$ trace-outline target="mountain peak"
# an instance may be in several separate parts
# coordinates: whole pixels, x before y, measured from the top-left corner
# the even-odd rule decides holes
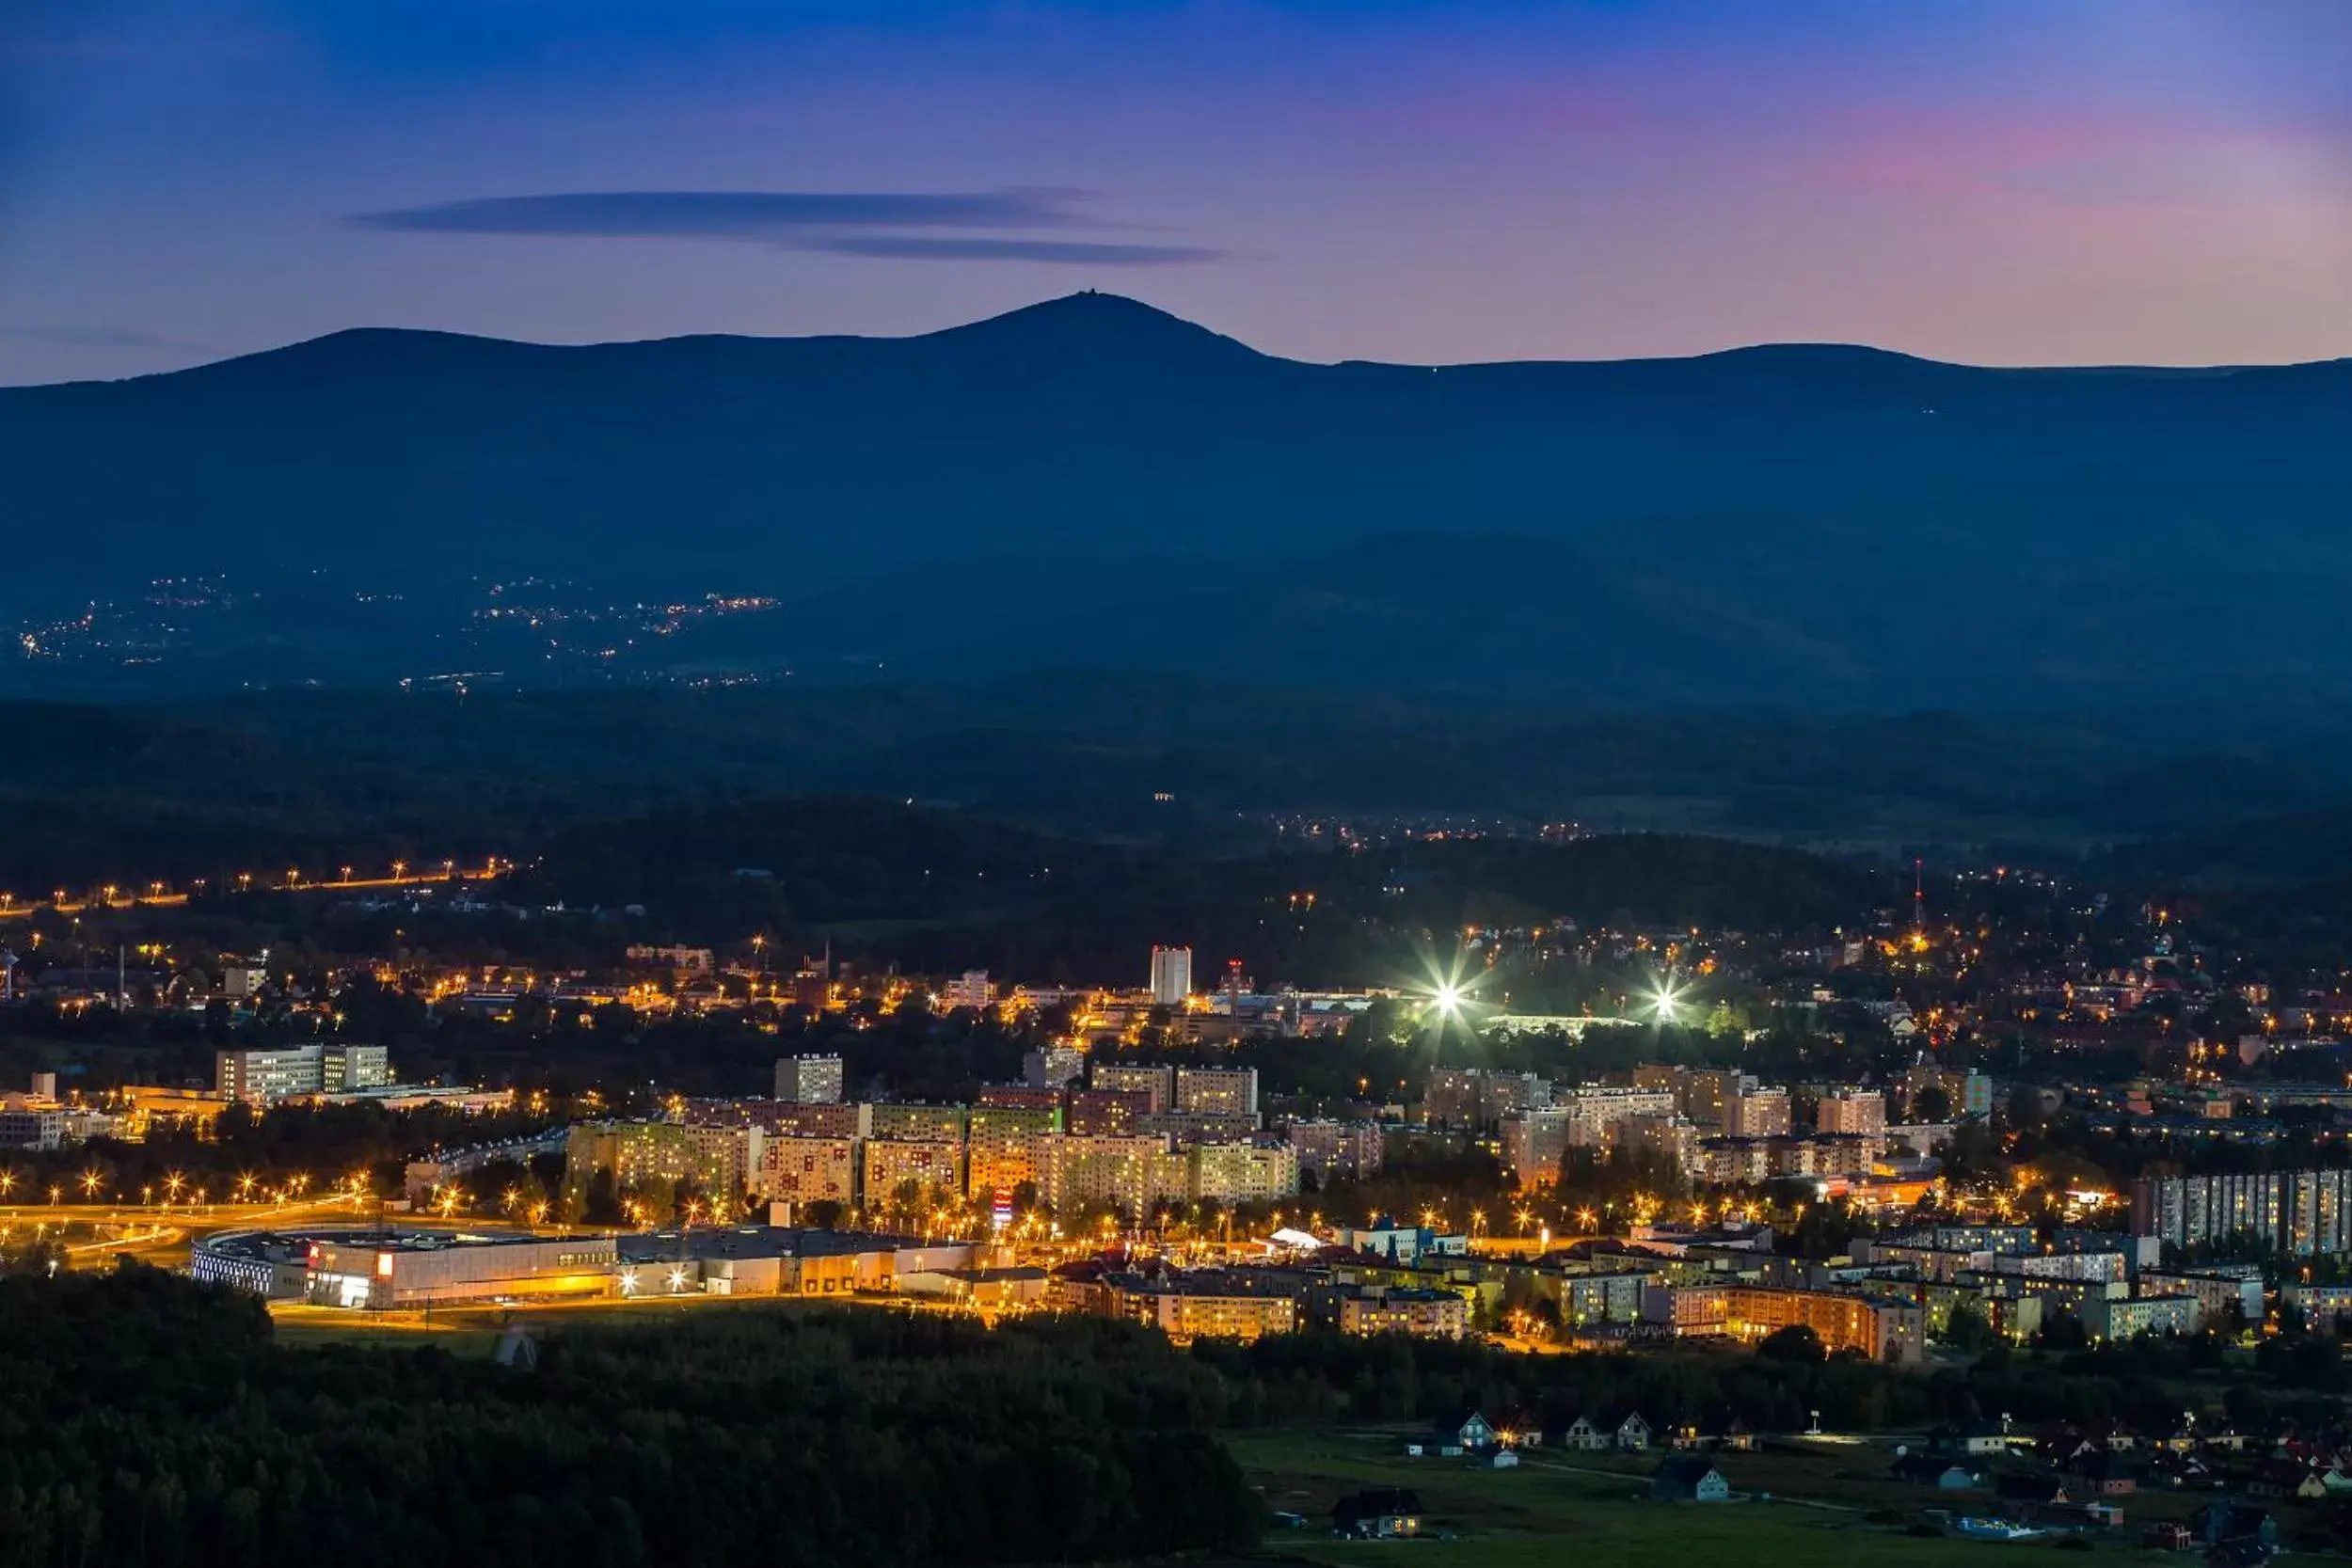
[[[929,335],[932,341],[990,341],[1051,349],[1057,352],[1086,348],[1108,348],[1127,355],[1140,350],[1180,353],[1211,353],[1253,358],[1265,357],[1249,346],[1132,297],[1089,290],[1027,306],[990,318]]]

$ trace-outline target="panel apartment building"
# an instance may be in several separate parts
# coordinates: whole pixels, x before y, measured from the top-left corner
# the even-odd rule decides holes
[[[260,1105],[319,1094],[339,1094],[389,1085],[392,1081],[386,1046],[325,1042],[278,1050],[222,1051],[215,1053],[215,1091],[226,1099]]]
[[[2352,1169],[2143,1178],[2134,1183],[2131,1211],[2133,1234],[2182,1248],[2228,1243],[2242,1238],[2288,1255],[2308,1256],[2352,1252]]]

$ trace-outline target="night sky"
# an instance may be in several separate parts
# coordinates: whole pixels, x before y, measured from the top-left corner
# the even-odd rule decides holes
[[[119,375],[187,364],[359,325],[405,325],[559,341],[704,333],[913,333],[1089,286],[1131,293],[1279,354],[1427,362],[1692,353],[1761,341],[1850,341],[1979,363],[2277,361],[2352,356],[2352,5],[2341,0],[1922,0],[1521,3],[958,3],[942,0],[0,0],[0,382]]]

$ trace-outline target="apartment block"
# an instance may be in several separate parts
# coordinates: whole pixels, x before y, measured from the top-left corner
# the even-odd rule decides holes
[[[1788,1136],[1792,1130],[1791,1105],[1787,1089],[1778,1087],[1757,1087],[1738,1094],[1725,1102],[1722,1127],[1726,1137],[1757,1139]]]
[[[960,1195],[964,1191],[963,1141],[958,1138],[877,1137],[865,1140],[860,1147],[862,1203],[868,1208],[878,1208],[900,1200],[912,1183],[914,1193],[926,1198],[934,1193]]]
[[[1821,1096],[1817,1103],[1817,1132],[1838,1135],[1883,1136],[1886,1128],[1885,1099],[1883,1091],[1842,1086]]]
[[[1299,1190],[1299,1166],[1296,1152],[1287,1142],[1259,1142],[1200,1145],[1189,1150],[1188,1196],[1195,1200],[1213,1200],[1229,1206],[1246,1203],[1276,1203],[1296,1196]]]
[[[1297,1154],[1300,1170],[1312,1173],[1321,1180],[1336,1177],[1353,1178],[1376,1173],[1383,1164],[1385,1147],[1384,1132],[1377,1122],[1342,1122],[1331,1119],[1289,1122],[1282,1132]]]
[[[1141,1094],[1146,1097],[1150,1114],[1169,1110],[1173,1102],[1173,1070],[1166,1065],[1122,1064],[1097,1059],[1089,1063],[1089,1083],[1092,1089]]]
[[[856,1204],[859,1169],[858,1143],[850,1137],[767,1137],[749,1186],[755,1197],[795,1204],[828,1200],[847,1206]]]
[[[1173,1069],[1173,1109],[1184,1114],[1258,1117],[1259,1110],[1258,1074],[1255,1069],[1179,1068]]]
[[[843,1060],[839,1055],[797,1055],[779,1058],[774,1069],[774,1099],[779,1101],[815,1104],[841,1102],[845,1098],[845,1077]]]

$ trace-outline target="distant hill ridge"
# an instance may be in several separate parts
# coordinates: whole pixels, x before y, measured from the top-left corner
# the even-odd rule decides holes
[[[2352,657],[2319,607],[2352,586],[2339,446],[2352,420],[2352,361],[2208,370],[1970,368],[1834,343],[1769,345],[1684,358],[1419,367],[1283,360],[1128,298],[1088,293],[918,338],[686,338],[569,348],[371,327],[163,376],[0,391],[0,450],[13,534],[0,609],[128,592],[145,579],[266,564],[454,601],[501,577],[559,577],[624,597],[712,591],[777,594],[787,609],[730,639],[723,657],[757,663],[865,655],[911,671],[986,673],[1089,664],[1293,680],[1533,687],[1608,701],[1977,707],[2087,701],[2352,696]]]

